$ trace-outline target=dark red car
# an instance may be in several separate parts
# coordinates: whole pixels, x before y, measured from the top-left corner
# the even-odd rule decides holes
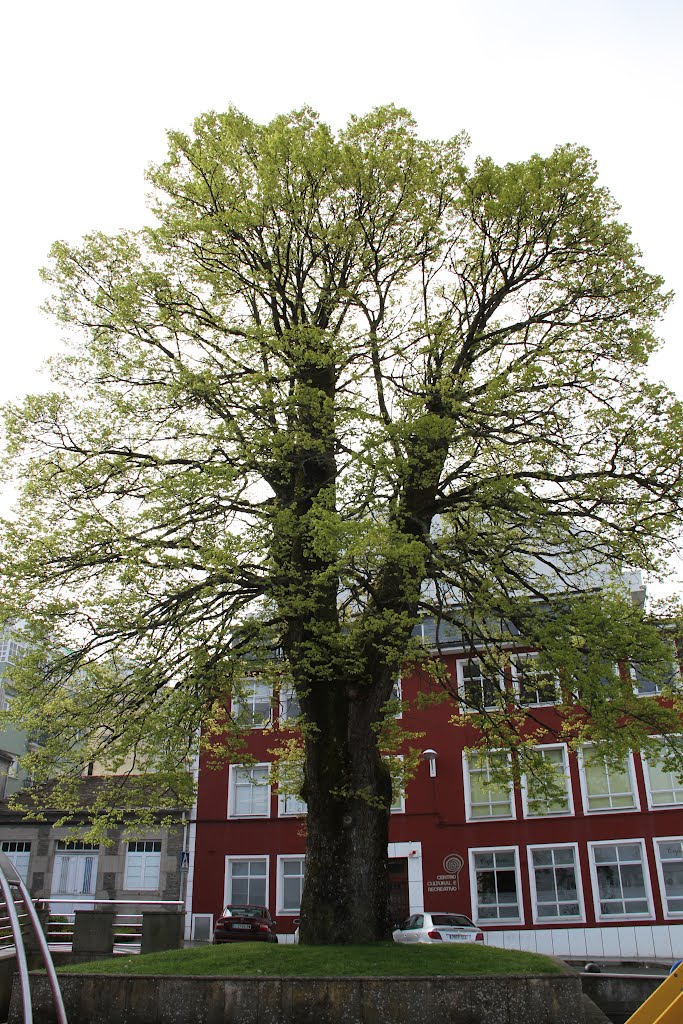
[[[217,943],[241,941],[260,941],[277,943],[276,923],[272,918],[268,909],[260,906],[236,905],[230,905],[225,907],[215,925],[214,931],[213,942]]]

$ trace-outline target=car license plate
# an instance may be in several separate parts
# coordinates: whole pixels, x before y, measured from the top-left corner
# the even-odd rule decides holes
[[[467,935],[463,933],[457,934],[450,934],[446,933],[445,937],[447,941],[454,941],[458,942],[467,941]]]
[[[234,928],[232,929],[242,929],[251,930],[251,926],[250,924],[240,923],[233,923],[232,927]]]

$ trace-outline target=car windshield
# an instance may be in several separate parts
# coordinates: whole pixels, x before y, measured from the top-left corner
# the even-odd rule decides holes
[[[431,914],[433,926],[452,927],[475,927],[472,921],[463,915],[449,914]]]
[[[242,917],[259,918],[265,917],[266,915],[264,908],[252,906],[227,906],[223,912],[223,917],[238,916]]]

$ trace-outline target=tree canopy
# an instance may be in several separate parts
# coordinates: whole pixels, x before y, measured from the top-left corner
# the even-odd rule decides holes
[[[572,144],[501,167],[488,157],[467,163],[467,139],[423,140],[407,111],[388,106],[354,118],[336,134],[308,107],[261,126],[234,109],[197,117],[191,133],[170,132],[168,159],[150,170],[152,224],[141,230],[54,244],[45,278],[54,287],[49,309],[73,336],[69,353],[52,361],[55,390],[7,409],[8,472],[21,484],[21,499],[3,534],[3,617],[24,622],[31,653],[18,673],[15,714],[32,728],[47,720],[53,739],[35,756],[49,775],[93,761],[115,768],[132,756],[166,780],[186,759],[200,722],[223,708],[250,663],[276,648],[284,655],[277,670],[299,697],[305,739],[304,786],[310,816],[301,938],[327,942],[344,933],[373,939],[386,929],[386,822],[392,789],[377,737],[395,678],[405,664],[426,660],[414,628],[424,615],[461,634],[466,645],[500,660],[513,633],[543,650],[548,666],[568,678],[566,701],[591,705],[575,728],[599,741],[617,729],[623,744],[675,726],[677,710],[634,704],[614,663],[625,658],[664,675],[665,649],[640,612],[606,583],[627,568],[661,571],[683,515],[681,406],[672,393],[645,375],[646,360],[657,344],[656,325],[670,298],[659,277],[648,274],[588,151]],[[486,739],[532,747],[523,709],[484,715],[474,707]],[[436,683],[460,699],[432,663]]]

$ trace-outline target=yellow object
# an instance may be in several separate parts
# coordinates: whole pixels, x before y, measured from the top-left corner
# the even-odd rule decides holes
[[[683,964],[674,971],[628,1019],[626,1024],[681,1024],[683,1020]]]

